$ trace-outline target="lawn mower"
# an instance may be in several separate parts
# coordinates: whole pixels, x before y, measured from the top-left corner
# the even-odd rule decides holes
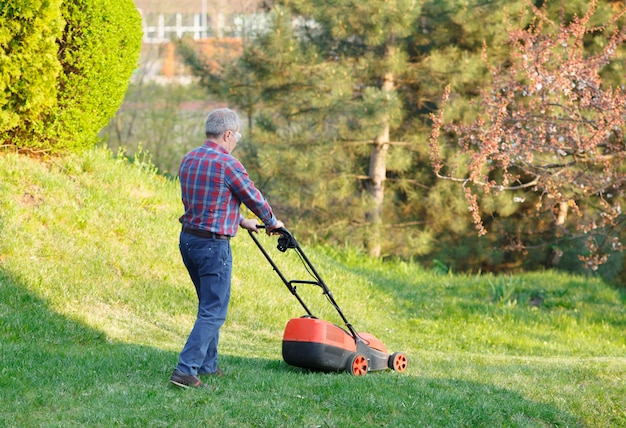
[[[290,365],[302,368],[328,372],[344,370],[355,376],[364,376],[370,371],[390,369],[400,372],[406,371],[407,357],[403,352],[388,353],[387,349],[381,341],[369,333],[357,332],[348,321],[336,302],[331,292],[314,267],[292,234],[284,227],[271,232],[279,235],[277,248],[280,252],[295,251],[313,280],[287,279],[253,232],[248,231],[251,237],[290,292],[294,295],[306,312],[304,316],[289,320],[284,332],[282,344],[282,355],[285,362]],[[346,329],[327,321],[321,320],[314,316],[297,291],[297,285],[308,285],[319,286],[330,303],[334,307],[345,324]]]

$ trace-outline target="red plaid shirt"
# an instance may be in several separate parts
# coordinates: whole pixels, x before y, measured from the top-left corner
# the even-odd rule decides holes
[[[254,185],[242,164],[223,147],[207,139],[203,145],[189,152],[183,158],[178,172],[181,188],[182,200],[185,211],[179,220],[185,227],[193,228],[231,236],[235,236],[240,222],[243,218],[240,213],[240,206],[243,202],[268,227],[274,226],[277,222],[270,206],[261,193]]]

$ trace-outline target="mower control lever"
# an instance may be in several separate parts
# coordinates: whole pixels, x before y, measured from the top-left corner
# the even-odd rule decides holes
[[[278,240],[277,249],[282,252],[286,252],[289,248],[293,249],[297,248],[297,243],[292,235],[286,230],[286,229],[282,228],[277,230],[281,233],[281,235]]]
[[[278,241],[277,249],[282,252],[286,252],[289,249],[294,249],[298,246],[297,242],[292,234],[285,228],[281,227],[282,228],[275,229],[270,232],[280,234]],[[262,229],[266,228],[264,224],[260,224],[256,226]]]

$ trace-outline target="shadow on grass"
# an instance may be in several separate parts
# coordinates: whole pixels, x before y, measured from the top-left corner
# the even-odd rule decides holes
[[[519,426],[554,425],[576,426],[580,423],[574,416],[560,411],[548,404],[532,401],[513,391],[487,385],[450,379],[439,379],[392,372],[377,372],[358,378],[342,373],[325,373],[311,372],[288,366],[281,360],[269,360],[236,355],[223,355],[220,362],[228,376],[207,380],[216,390],[180,390],[168,385],[167,379],[176,359],[176,353],[138,345],[110,342],[103,333],[51,310],[44,301],[28,291],[7,273],[0,271],[0,355],[2,362],[0,385],[0,425],[7,426],[269,426]]]

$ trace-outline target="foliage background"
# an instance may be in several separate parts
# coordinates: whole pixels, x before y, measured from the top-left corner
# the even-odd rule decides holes
[[[239,61],[217,61],[199,53],[193,44],[182,43],[179,50],[210,95],[239,108],[250,123],[238,153],[253,176],[278,209],[282,217],[305,227],[303,239],[367,247],[368,240],[379,239],[383,258],[416,259],[428,266],[445,266],[456,271],[509,272],[555,267],[574,272],[598,274],[612,281],[622,282],[623,253],[615,251],[596,273],[580,264],[578,256],[588,254],[582,238],[560,235],[551,214],[535,215],[533,190],[480,195],[482,221],[490,232],[487,236],[477,236],[461,185],[436,179],[432,172],[427,141],[431,128],[429,114],[437,110],[445,86],[450,84],[453,99],[445,113],[448,121],[473,119],[476,107],[472,102],[489,79],[482,48],[486,48],[490,65],[506,64],[508,53],[506,39],[509,29],[527,26],[532,16],[525,1],[465,2],[375,2],[357,6],[350,2],[331,3],[278,1],[268,12],[273,18],[270,30],[244,41],[244,52]],[[390,127],[390,141],[386,149],[382,235],[375,239],[369,216],[374,203],[371,192],[373,150],[386,125]],[[589,6],[587,1],[541,2],[550,17],[567,20],[584,14]],[[624,80],[623,65],[624,47],[602,72],[607,85],[617,85]],[[620,6],[601,0],[589,26],[605,22]],[[451,139],[442,156],[464,173],[464,161]],[[591,52],[604,45],[606,33],[590,33],[587,47]],[[384,90],[384,81],[394,81],[393,91]],[[526,246],[522,252],[514,244],[523,239]],[[379,27],[387,32],[385,37],[375,34]],[[302,15],[312,20],[293,20]],[[577,223],[573,215],[567,221]]]

